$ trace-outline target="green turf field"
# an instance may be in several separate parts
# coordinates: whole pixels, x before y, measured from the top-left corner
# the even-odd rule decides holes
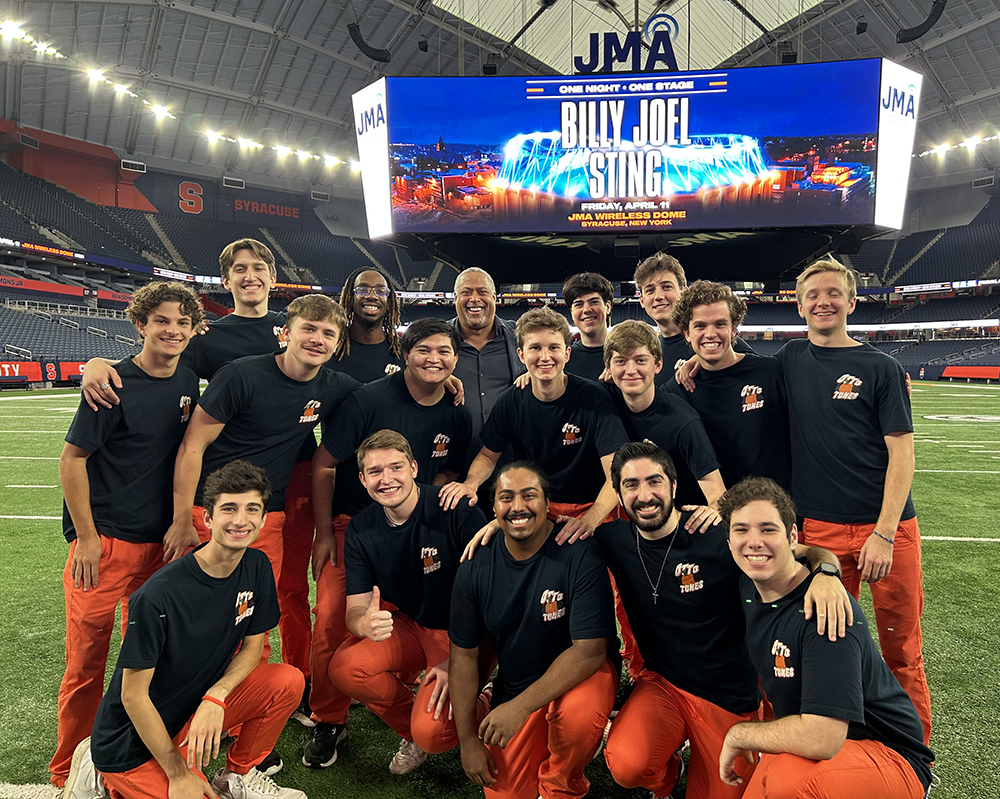
[[[933,742],[941,784],[932,796],[974,799],[997,796],[996,775],[1000,769],[1000,734],[996,718],[1000,705],[1000,600],[996,587],[1000,554],[1000,386],[916,383],[913,390],[917,467],[913,491],[922,533],[925,583],[924,649],[935,722]],[[57,468],[62,439],[79,401],[76,393],[3,392],[0,396],[0,605],[5,608],[0,651],[0,799],[30,795],[18,786],[47,782],[47,764],[54,748],[56,695],[63,668],[64,615],[61,576],[68,549],[60,533],[61,498]],[[278,746],[286,765],[277,782],[303,790],[312,797],[353,797],[365,793],[381,799],[482,795],[463,775],[457,751],[429,758],[425,765],[407,777],[392,777],[386,768],[399,740],[369,712],[357,707],[351,713],[350,736],[340,747],[340,759],[331,769],[312,772],[299,764],[309,731],[291,721]],[[645,791],[622,789],[614,784],[600,759],[587,770],[595,797],[642,797]]]

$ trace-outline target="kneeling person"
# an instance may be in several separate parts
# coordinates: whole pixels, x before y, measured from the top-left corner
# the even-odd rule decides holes
[[[748,478],[729,490],[720,502],[720,512],[729,528],[729,543],[734,560],[744,573],[741,582],[749,651],[775,713],[775,721],[737,724],[728,731],[720,758],[720,777],[731,785],[738,780],[733,769],[735,761],[763,754],[743,797],[799,797],[808,782],[811,796],[865,799],[920,799],[929,789],[933,754],[923,743],[923,729],[912,702],[881,658],[861,608],[853,598],[854,623],[845,639],[832,642],[814,634],[800,612],[802,598],[813,578],[795,556],[798,538],[793,502],[778,485],[764,478]]]
[[[330,678],[340,691],[363,702],[403,739],[388,769],[395,774],[406,774],[422,764],[428,751],[445,751],[434,742],[442,736],[451,714],[448,699],[449,644],[447,634],[452,588],[464,546],[485,523],[483,512],[463,499],[452,512],[440,509],[435,488],[415,483],[418,471],[411,447],[403,435],[388,429],[371,434],[356,451],[361,481],[374,503],[352,518],[347,527],[344,544],[347,595],[346,624],[353,637],[339,647],[330,664]],[[398,675],[427,670],[417,697]],[[328,733],[336,743],[346,732],[346,725],[331,725]],[[382,609],[381,599],[391,603],[397,610]],[[308,746],[303,761],[309,766],[312,754]]]
[[[617,670],[610,660],[617,647],[612,598],[607,569],[596,543],[589,539],[561,548],[556,542],[559,525],[547,520],[549,483],[537,466],[521,460],[507,465],[498,473],[493,505],[503,536],[495,536],[479,555],[459,568],[454,587],[449,633],[451,639],[450,686],[463,766],[468,776],[492,798],[533,799],[538,796],[583,797],[590,787],[583,771],[600,744],[619,680]],[[486,703],[479,702],[478,655],[485,638],[495,639],[500,669],[488,714]]]
[[[218,753],[223,730],[242,725],[240,735],[228,750],[226,766],[215,776],[211,788],[224,799],[254,799],[265,796],[304,799],[303,792],[279,788],[255,766],[271,751],[287,719],[300,700],[305,683],[300,671],[285,664],[260,664],[266,633],[277,624],[279,614],[272,570],[264,553],[248,549],[260,533],[271,491],[264,471],[244,461],[234,461],[207,477],[204,518],[212,537],[208,542],[157,572],[131,597],[128,629],[111,683],[98,711],[92,737],[78,747],[66,795],[93,795],[70,792],[92,778],[95,765],[112,797],[161,799],[167,796],[213,796],[200,770]]]

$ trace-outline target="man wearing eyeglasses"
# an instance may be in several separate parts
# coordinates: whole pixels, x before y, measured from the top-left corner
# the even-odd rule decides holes
[[[329,367],[347,374],[364,384],[401,370],[404,365],[397,329],[400,323],[400,301],[384,273],[377,269],[363,268],[354,271],[348,278],[341,292],[340,301],[348,320],[347,334],[343,337],[335,360],[329,362]]]

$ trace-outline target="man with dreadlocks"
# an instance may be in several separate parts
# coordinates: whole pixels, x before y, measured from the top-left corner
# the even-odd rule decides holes
[[[342,337],[336,360],[330,362],[329,367],[345,373],[364,384],[401,370],[404,364],[397,329],[400,324],[400,301],[383,271],[372,268],[362,268],[354,271],[348,278],[341,292],[340,303],[346,314],[348,322],[347,335]]]

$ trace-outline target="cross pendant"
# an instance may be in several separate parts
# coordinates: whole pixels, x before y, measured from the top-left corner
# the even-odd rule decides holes
[[[657,603],[658,594],[656,590],[654,589],[652,593],[652,596],[654,601],[654,605],[658,604]]]

